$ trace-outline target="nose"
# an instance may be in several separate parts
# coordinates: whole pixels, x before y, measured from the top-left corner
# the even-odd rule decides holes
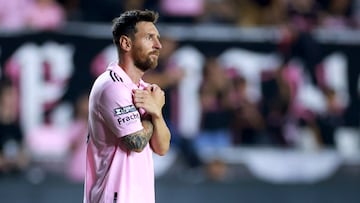
[[[156,40],[154,42],[154,47],[157,49],[161,49],[162,47],[162,45],[159,39],[157,37]]]

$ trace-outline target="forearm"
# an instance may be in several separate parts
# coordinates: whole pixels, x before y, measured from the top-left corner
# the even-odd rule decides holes
[[[161,155],[161,156],[166,154],[169,149],[170,145],[170,141],[171,137],[170,131],[167,126],[162,116],[158,116],[160,117],[154,117],[153,116],[152,121],[154,128],[153,134],[150,140],[150,143],[153,150],[156,154]]]
[[[156,154],[163,155],[169,150],[170,142],[170,132],[166,124],[162,115],[162,108],[165,103],[165,98],[164,93],[158,85],[153,84],[148,86],[145,90],[134,90],[134,103],[137,108],[142,108],[146,110],[147,114],[153,125],[153,133],[150,140],[150,144],[153,150]]]
[[[152,137],[153,131],[153,125],[151,122],[151,121],[144,119],[146,120],[142,120],[143,129],[134,133],[123,137],[122,140],[125,145],[129,150],[137,152],[141,152],[149,142],[150,138]]]

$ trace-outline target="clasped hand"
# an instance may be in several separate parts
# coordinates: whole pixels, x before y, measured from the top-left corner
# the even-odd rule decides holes
[[[152,84],[142,90],[138,89],[134,89],[133,92],[133,99],[134,103],[137,108],[142,108],[149,114],[153,117],[160,117],[162,113],[162,107],[164,106],[165,102],[165,97],[164,92],[158,85],[154,84]]]

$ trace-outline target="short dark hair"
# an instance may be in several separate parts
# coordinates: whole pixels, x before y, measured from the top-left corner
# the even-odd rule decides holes
[[[136,28],[136,24],[143,21],[147,22],[151,22],[155,24],[157,22],[159,15],[157,12],[149,10],[130,10],[123,13],[118,17],[113,19],[112,23],[113,23],[112,27],[113,41],[115,45],[119,46],[119,40],[122,35],[125,35],[131,38],[133,38],[136,32],[137,32]]]

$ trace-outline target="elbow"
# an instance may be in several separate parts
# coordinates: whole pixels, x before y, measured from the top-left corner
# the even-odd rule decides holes
[[[135,135],[129,135],[122,138],[123,142],[128,150],[140,153],[141,152],[142,152],[148,143],[148,141],[146,137]]]
[[[169,150],[169,146],[165,147],[164,147],[157,150],[155,152],[157,155],[162,156],[166,155],[166,154]]]
[[[143,148],[138,148],[134,149],[130,149],[135,152],[140,153],[143,151]]]
[[[160,139],[156,136],[153,136],[150,142],[151,147],[154,152],[155,153],[160,156],[163,156],[169,151],[170,147],[170,133],[167,137],[165,136],[164,138]]]
[[[162,156],[166,155],[167,151],[162,151],[155,153],[160,156]]]
[[[145,149],[146,145],[134,145],[130,150],[135,152],[140,153]]]

